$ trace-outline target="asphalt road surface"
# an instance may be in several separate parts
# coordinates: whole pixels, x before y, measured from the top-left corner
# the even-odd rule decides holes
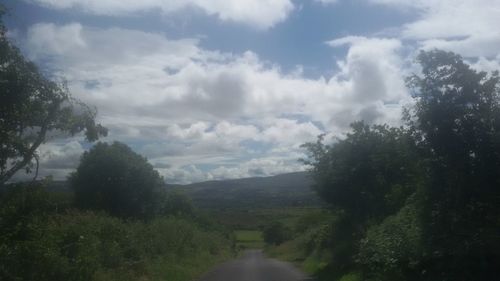
[[[199,281],[295,281],[310,280],[305,274],[294,268],[291,264],[272,259],[269,259],[264,256],[261,250],[248,250],[240,258],[223,264],[216,267],[211,271],[204,275]]]

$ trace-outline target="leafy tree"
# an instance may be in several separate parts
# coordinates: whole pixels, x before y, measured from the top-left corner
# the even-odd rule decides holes
[[[347,137],[331,145],[324,145],[322,137],[315,143],[305,144],[310,156],[306,163],[310,164],[318,194],[335,209],[340,210],[332,234],[332,264],[336,272],[362,271],[364,277],[383,280],[488,280],[497,276],[500,259],[500,221],[498,217],[500,209],[500,77],[498,72],[487,73],[474,70],[458,55],[448,52],[433,50],[420,53],[417,59],[423,71],[408,78],[408,85],[415,96],[415,105],[405,110],[403,117],[407,126],[403,129],[377,125],[369,127],[362,122],[354,123]]]
[[[36,172],[38,168],[38,161],[37,148],[46,141],[49,133],[65,134],[74,135],[84,131],[88,141],[94,141],[107,132],[105,128],[95,122],[96,110],[72,98],[65,85],[61,85],[46,78],[33,63],[26,60],[18,49],[8,39],[6,33],[7,31],[1,20],[4,10],[0,5],[0,185],[8,181],[15,173],[24,168],[29,172],[36,161]]]
[[[159,213],[164,196],[163,180],[160,176],[147,161],[147,159],[132,151],[127,145],[117,142],[112,144],[98,143],[91,149],[83,154],[80,164],[75,172],[71,175],[70,180],[72,186],[75,191],[75,202],[79,208],[104,210],[115,216],[124,217],[131,217],[148,218]]]
[[[498,71],[492,73],[480,72],[473,69],[457,54],[436,50],[420,53],[417,60],[422,65],[422,74],[410,76],[408,83],[416,96],[417,102],[414,108],[408,111],[405,117],[416,141],[428,159],[428,183],[426,187],[425,235],[430,258],[429,265],[434,274],[447,276],[454,280],[477,279],[496,266],[500,260],[500,243],[498,237],[500,226],[498,215],[500,208],[500,85],[500,79]]]
[[[418,277],[422,272],[419,264],[422,259],[423,248],[422,245],[422,228],[420,211],[420,198],[415,194],[409,198],[406,205],[399,210],[395,215],[391,215],[387,217],[379,224],[371,226],[367,231],[366,235],[360,242],[360,247],[357,259],[358,263],[365,266],[370,275],[374,275],[381,280],[410,280],[408,274]]]
[[[176,191],[171,191],[166,193],[165,198],[162,205],[161,212],[162,215],[185,216],[190,216],[194,215],[194,208],[192,204],[191,199],[183,193]]]
[[[351,124],[352,132],[348,133],[346,138],[330,145],[325,145],[321,136],[316,143],[308,143],[304,145],[310,157],[304,162],[312,166],[311,172],[315,182],[315,188],[319,195],[334,208],[342,210],[354,223],[362,223],[370,219],[379,219],[398,210],[414,189],[412,182],[416,177],[418,169],[418,158],[415,154],[410,137],[405,130],[397,128],[391,128],[386,125],[379,125],[369,126],[362,121]]]
[[[263,227],[263,238],[266,243],[271,244],[278,245],[282,243],[291,238],[290,236],[290,229],[287,227],[282,223],[278,221],[273,221]]]

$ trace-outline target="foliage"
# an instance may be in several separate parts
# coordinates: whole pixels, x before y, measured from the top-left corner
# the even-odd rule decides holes
[[[294,224],[293,228],[295,233],[299,233],[298,234],[306,232],[320,225],[328,224],[336,218],[334,213],[324,209],[312,209],[298,217]]]
[[[427,253],[430,253],[428,271],[429,275],[446,276],[452,279],[475,279],[492,273],[492,265],[500,261],[500,240],[498,236],[500,226],[498,221],[500,190],[500,77],[498,71],[492,73],[478,72],[465,63],[458,54],[435,50],[427,52],[421,52],[417,59],[422,67],[422,75],[415,75],[409,78],[409,84],[417,97],[416,106],[406,114],[406,119],[416,141],[424,155],[428,158],[428,181],[426,188],[424,236],[426,240]]]
[[[408,78],[408,84],[415,97],[415,105],[406,109],[403,116],[406,126],[402,128],[392,128],[385,125],[368,126],[362,122],[354,123],[346,137],[330,145],[323,144],[323,136],[315,143],[304,144],[310,156],[305,162],[310,165],[318,194],[337,212],[330,229],[329,240],[331,277],[345,279],[392,280],[488,280],[497,275],[500,258],[499,219],[500,203],[500,77],[498,72],[489,73],[474,71],[459,55],[437,50],[420,53],[417,60],[422,67],[422,73]],[[320,228],[304,232],[299,236],[309,252],[314,248]],[[358,272],[355,277],[348,272]]]
[[[262,231],[264,240],[266,243],[271,244],[278,245],[289,239],[291,234],[290,229],[282,223],[278,221],[273,221],[264,226]]]
[[[3,196],[0,207],[0,280],[56,280],[166,280],[192,280],[216,262],[231,256],[230,242],[223,233],[202,228],[191,219],[159,217],[148,222],[134,221],[126,221],[100,213],[71,210],[66,207],[67,200],[55,200],[51,194],[44,191],[40,188],[26,187],[13,189]],[[66,208],[58,208],[63,204]]]
[[[194,215],[194,208],[192,204],[191,200],[188,196],[183,193],[179,191],[171,191],[166,193],[164,201],[162,202],[162,206],[160,211],[162,215],[186,216],[190,216]]]
[[[419,204],[414,195],[410,200],[397,214],[389,216],[381,223],[373,226],[368,229],[365,238],[362,239],[358,258],[359,263],[368,267],[369,271],[374,274],[383,273],[382,280],[400,280],[405,279],[405,275],[409,271],[413,271],[414,274],[418,274],[416,269],[419,268],[419,263],[423,256],[422,233],[422,224]]]
[[[106,143],[98,143],[91,149],[83,154],[80,164],[77,169],[71,176],[70,180],[75,193],[75,202],[79,208],[95,210],[104,210],[110,214],[124,218],[128,217],[149,218],[160,212],[164,198],[163,181],[159,174],[152,167],[145,158],[135,153],[127,145],[117,142],[110,145]]]
[[[353,272],[346,274],[341,277],[339,281],[361,281],[363,280],[362,275],[358,272]]]
[[[355,221],[362,222],[371,219],[379,219],[395,211],[401,207],[401,203],[413,192],[413,187],[410,183],[417,170],[418,166],[410,138],[405,130],[397,128],[391,128],[386,125],[374,125],[370,127],[363,122],[356,122],[351,125],[352,129],[345,139],[340,140],[333,145],[324,145],[322,135],[316,143],[308,143],[304,145],[309,154],[309,158],[304,163],[311,165],[311,173],[315,182],[315,188],[320,196],[333,207],[342,210]]]
[[[263,238],[262,232],[261,231],[253,230],[236,230],[234,232],[236,243],[237,250],[238,249],[255,249],[262,248],[264,243]]]
[[[95,141],[100,135],[106,135],[106,129],[95,122],[96,110],[71,97],[66,86],[52,81],[45,77],[32,62],[27,61],[23,56],[18,48],[9,41],[6,34],[7,31],[1,20],[4,8],[0,7],[0,145],[0,185],[6,183],[15,173],[24,168],[30,172],[35,159],[38,168],[38,161],[37,148],[48,139],[49,134],[65,134],[74,135],[84,131],[88,141]]]
[[[324,275],[329,281],[333,277],[329,271],[329,265],[332,260],[331,248],[335,243],[333,239],[333,229],[337,220],[337,216],[326,210],[310,209],[295,220],[294,225],[290,228],[294,231],[291,239],[279,245],[267,245],[265,249],[267,254],[275,258],[295,263],[305,272],[318,278],[318,280],[322,280],[319,275]]]

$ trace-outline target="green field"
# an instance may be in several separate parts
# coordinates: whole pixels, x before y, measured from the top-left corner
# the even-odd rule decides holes
[[[259,249],[264,247],[264,243],[261,231],[253,230],[237,230],[233,233],[235,234],[236,242],[238,249]]]
[[[270,221],[280,221],[292,228],[298,218],[306,214],[322,210],[322,208],[316,207],[310,207],[306,208],[302,207],[288,207],[286,208],[266,208],[244,209],[231,209],[223,210],[203,209],[212,217],[221,224],[236,230],[242,229],[249,230],[257,230]]]

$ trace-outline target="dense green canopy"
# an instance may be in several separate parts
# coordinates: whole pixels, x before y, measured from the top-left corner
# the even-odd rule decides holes
[[[163,180],[144,157],[132,151],[127,145],[117,142],[112,144],[98,143],[91,149],[83,154],[80,164],[75,172],[71,176],[70,180],[75,193],[76,206],[86,209],[104,210],[115,216],[149,218],[156,214],[160,211],[164,193],[163,186]]]
[[[357,269],[362,271],[365,279],[382,280],[487,280],[496,273],[500,258],[500,137],[500,78],[498,72],[488,73],[474,70],[458,55],[444,51],[434,50],[420,53],[417,59],[423,71],[408,78],[408,85],[415,98],[415,104],[404,111],[405,127],[391,128],[385,125],[369,126],[362,122],[354,123],[346,137],[330,145],[325,145],[321,136],[318,142],[305,144],[309,154],[308,161],[319,195],[337,211],[340,217],[332,235],[333,257],[337,271]]]

